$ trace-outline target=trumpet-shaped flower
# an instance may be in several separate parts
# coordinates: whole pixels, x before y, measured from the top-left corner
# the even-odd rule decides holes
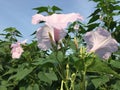
[[[75,13],[71,13],[69,14],[53,14],[48,16],[44,16],[40,14],[35,14],[37,15],[32,16],[32,22],[33,24],[37,24],[41,21],[45,21],[45,24],[54,28],[58,29],[62,29],[66,28],[69,22],[73,22],[77,20],[83,20],[83,19],[79,14]]]
[[[47,50],[51,48],[52,47],[51,44],[52,43],[56,44],[56,42],[59,42],[65,37],[66,33],[64,30],[61,30],[47,26],[46,24],[45,26],[41,27],[37,30],[36,36],[38,40],[38,47],[43,50]]]
[[[22,41],[24,42],[16,42],[16,43],[11,45],[12,51],[11,49],[12,57],[13,59],[17,59],[20,58],[20,57],[24,50],[22,49],[21,44],[25,44],[27,40]]]
[[[38,29],[37,34],[37,36],[36,36],[38,40],[38,47],[42,49],[43,50],[47,50],[51,48],[51,38],[53,42],[52,43],[56,44],[56,42],[59,42],[65,37],[66,33],[64,29],[66,28],[69,22],[73,22],[77,20],[81,20],[83,19],[79,14],[75,13],[71,13],[69,14],[53,14],[48,16],[44,16],[40,14],[37,14],[32,17],[32,22],[33,24],[37,24],[42,21],[45,21],[45,26],[42,27]]]
[[[112,38],[110,32],[109,32],[106,30],[102,28],[98,28],[97,30],[88,32],[85,34],[84,39],[86,41],[87,45],[87,51],[90,52],[95,52],[98,56],[102,58],[107,59],[111,56],[111,53],[117,51],[118,49],[118,44],[116,40]]]

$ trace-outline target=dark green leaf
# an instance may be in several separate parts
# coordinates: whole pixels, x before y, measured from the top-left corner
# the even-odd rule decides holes
[[[88,27],[88,30],[86,31],[91,31],[95,28],[99,26],[100,23],[92,23],[94,24],[90,24],[86,27]]]
[[[114,10],[120,10],[120,5],[115,5],[114,8]]]
[[[115,21],[111,21],[110,25],[110,29],[113,30],[116,26],[117,23]]]
[[[88,24],[91,23],[92,23],[98,20],[99,19],[99,15],[97,15],[93,16],[89,21]]]
[[[91,1],[98,2],[100,0],[88,0]]]
[[[15,32],[16,30],[17,29],[13,27],[9,27],[9,28],[4,29],[4,31],[9,32]]]
[[[62,9],[56,6],[52,6],[52,10],[55,12],[56,11],[62,11]]]
[[[91,17],[93,17],[98,14],[101,10],[99,8],[95,10],[89,17],[93,16]]]
[[[37,31],[34,31],[31,35],[31,36],[36,34]]]
[[[48,7],[36,7],[38,8],[33,8],[33,10],[37,10],[37,14],[38,13],[48,12]]]
[[[120,42],[119,36],[120,34],[120,26],[117,26],[116,29],[112,34],[115,39],[119,42]]]

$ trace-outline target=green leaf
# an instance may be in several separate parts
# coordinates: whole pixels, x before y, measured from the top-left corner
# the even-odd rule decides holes
[[[44,73],[46,72],[39,72],[38,75],[39,79],[42,81],[46,82],[50,84],[53,82],[51,81],[57,80],[57,77],[54,72]]]
[[[56,6],[52,6],[52,10],[55,12],[56,11],[62,11],[62,9]]]
[[[35,35],[37,31],[34,31],[31,35],[31,36]]]
[[[36,7],[38,8],[33,8],[33,10],[37,10],[37,14],[38,13],[48,12],[48,7]]]
[[[97,2],[101,0],[90,0],[88,1],[92,1]]]
[[[53,65],[57,62],[55,61],[54,60],[49,58],[45,59],[44,58],[41,58],[37,59],[31,64],[36,65],[42,65],[49,64]]]
[[[7,87],[3,86],[0,86],[0,90],[7,90]]]
[[[30,84],[26,89],[27,90],[33,90],[33,88]]]
[[[17,70],[13,68],[9,68],[9,69],[4,75],[4,76],[8,74],[12,74],[16,72],[17,72]]]
[[[3,31],[11,33],[15,33],[19,35],[22,35],[17,29],[13,27],[10,27],[3,30]]]
[[[40,90],[39,87],[39,85],[38,84],[34,84],[33,86],[33,90]]]
[[[98,59],[96,59],[92,66],[90,68],[89,67],[87,71],[90,72],[96,72],[102,74],[112,74],[118,78],[120,78],[120,76],[105,63],[105,62]]]
[[[120,90],[120,80],[117,80],[115,84],[114,85],[110,85],[112,86],[113,90]]]
[[[19,90],[26,90],[25,87],[19,87]]]
[[[91,23],[92,23],[98,20],[99,19],[99,15],[97,15],[93,16],[89,21],[88,24]]]
[[[2,80],[0,86],[0,90],[7,90],[7,83],[9,82]]]
[[[15,32],[16,30],[17,29],[13,27],[9,27],[9,28],[4,29],[4,31],[9,32]]]
[[[117,26],[116,29],[112,34],[115,39],[119,42],[120,42],[119,36],[120,34],[120,26]]]
[[[31,67],[27,68],[19,68],[16,74],[10,77],[8,80],[15,79],[15,81],[19,81],[26,77],[26,76],[32,72],[35,67]]]
[[[120,68],[120,61],[115,60],[111,60],[110,63],[113,67]]]
[[[63,61],[64,57],[63,52],[59,51],[58,50],[57,59],[58,57],[59,61]]]
[[[91,80],[95,87],[96,88],[97,88],[102,85],[109,81],[109,77],[105,75],[97,77],[93,77],[95,78]]]
[[[110,25],[110,29],[113,30],[116,26],[117,23],[115,21],[111,21]]]
[[[89,17],[93,16],[93,17],[98,14],[101,10],[99,8],[95,10]]]
[[[88,30],[86,31],[91,31],[95,28],[99,26],[100,23],[92,23],[94,24],[90,24],[86,27],[88,27]]]
[[[0,70],[3,70],[3,68],[1,64],[0,66]]]

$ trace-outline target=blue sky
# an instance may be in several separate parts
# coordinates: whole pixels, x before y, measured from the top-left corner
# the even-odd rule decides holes
[[[39,26],[40,25],[32,25],[31,23],[31,19],[34,14],[36,14],[36,11],[31,9],[34,9],[32,8],[43,6],[49,6],[47,5],[51,6],[55,5],[59,7],[63,10],[62,13],[73,13],[71,12],[79,13],[83,16],[86,21],[88,19],[86,19],[90,14],[90,13],[94,11],[95,3],[91,2],[87,0],[0,0],[0,32],[1,34],[2,30],[8,27],[14,27],[18,29],[23,35],[24,39],[30,39],[30,34],[34,32]]]

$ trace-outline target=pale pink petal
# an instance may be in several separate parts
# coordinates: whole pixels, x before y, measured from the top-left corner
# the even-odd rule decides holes
[[[96,29],[98,30],[88,32],[85,34],[84,39],[85,40],[87,44],[87,48],[88,52],[94,52],[100,56],[101,57],[105,59],[107,58],[108,59],[112,52],[114,52],[118,50],[118,44],[116,40],[112,38],[110,33],[106,30],[101,28]]]
[[[59,41],[60,39],[60,30],[58,29],[54,29],[54,37],[55,41]]]
[[[21,47],[19,42],[16,43],[11,45],[12,51],[11,49],[12,57],[13,59],[18,58],[16,59],[20,58],[20,57],[23,52],[23,51],[22,47]]]
[[[66,35],[66,34],[65,30],[61,30],[57,29],[54,28],[54,40],[57,41],[61,41]]]
[[[79,15],[81,14],[75,13],[71,13],[69,14],[53,14],[48,16],[44,16],[40,14],[38,14],[34,16],[33,15],[32,22],[34,24],[36,24],[40,22],[41,21],[45,21],[45,24],[49,26],[52,26],[53,28],[60,29],[65,29],[67,27],[68,23],[73,22],[77,20],[83,20],[83,18]]]
[[[46,19],[46,24],[58,29],[65,29],[67,27],[68,23],[73,22],[77,20],[82,20],[83,19],[79,14],[75,13],[72,13],[68,14],[54,14],[50,16],[47,16]]]
[[[51,40],[49,34],[50,33],[53,39],[54,42],[54,29],[50,27],[46,26],[43,27],[38,29],[36,35],[36,36],[38,40],[38,47],[43,50],[47,50],[51,48]]]
[[[110,55],[111,57],[111,52],[109,50],[105,50],[110,48],[101,48],[97,50],[94,52],[98,55],[99,55],[100,58],[109,59]]]
[[[46,39],[45,39],[41,41],[39,39],[38,42],[38,46],[40,49],[45,51],[50,49],[51,48],[52,48],[50,40]]]
[[[20,47],[15,47],[17,48],[13,48],[11,52],[12,54],[12,58],[16,59],[14,58],[20,58],[21,54],[23,53],[23,49]]]
[[[17,42],[13,44],[11,44],[12,51],[11,49],[12,57],[13,59],[17,59],[20,58],[20,57],[23,52],[23,47],[22,49],[21,44],[25,44],[26,42],[26,40],[25,40],[21,42]]]
[[[37,31],[36,36],[38,40],[38,47],[43,50],[47,50],[51,48],[52,48],[51,43],[57,44],[55,43],[60,41],[65,37],[66,33],[64,30],[61,30],[55,29],[46,25],[47,26],[40,27]],[[50,34],[52,37],[52,42],[50,36]]]
[[[11,48],[17,47],[20,46],[20,42],[15,42],[17,43],[11,44]]]
[[[36,15],[32,16],[32,24],[37,24],[41,21],[45,21],[45,17],[43,15],[39,14],[34,14]]]

